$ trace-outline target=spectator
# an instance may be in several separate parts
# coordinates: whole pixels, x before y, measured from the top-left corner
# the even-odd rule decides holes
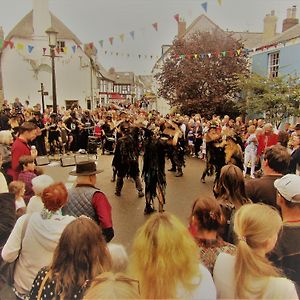
[[[115,274],[111,273],[104,273],[96,277],[91,286],[87,291],[84,297],[85,300],[96,299],[141,299],[140,294],[139,281],[128,277],[124,274],[120,273]]]
[[[280,272],[267,260],[266,255],[274,248],[282,223],[281,217],[278,212],[270,206],[257,204],[249,204],[241,207],[235,215],[234,226],[234,230],[238,238],[237,251],[235,256],[223,253],[218,256],[213,273],[219,299],[297,299],[297,294],[294,284],[286,278],[280,277]]]
[[[243,205],[247,203],[251,203],[251,200],[246,196],[244,179],[243,174],[240,168],[234,165],[227,165],[222,167],[220,177],[214,189],[215,196],[219,202],[223,212],[225,219],[225,225],[220,234],[225,241],[230,243],[234,243],[233,224],[233,218],[235,211]]]
[[[217,257],[221,252],[225,252],[231,254],[235,254],[235,246],[231,244],[226,242],[220,237],[218,233],[224,224],[224,217],[219,203],[216,199],[210,198],[199,198],[194,202],[190,218],[190,223],[189,228],[195,240],[199,247],[200,251],[200,260],[209,270],[212,273],[215,262]]]
[[[216,299],[215,287],[210,274],[206,268],[199,263],[197,255],[199,249],[190,234],[184,225],[174,216],[168,213],[160,213],[158,214],[153,214],[143,226],[138,230],[133,243],[132,255],[129,265],[129,271],[131,275],[139,280],[140,284],[142,298],[153,299],[167,299],[171,298],[188,299]]]
[[[6,193],[8,192],[8,188],[6,179],[2,171],[2,155],[0,152],[0,193]]]
[[[42,197],[44,208],[41,213],[34,213],[30,215],[25,214],[17,220],[16,224],[7,241],[2,251],[2,257],[4,261],[12,262],[18,258],[14,274],[14,292],[19,299],[27,299],[34,279],[38,271],[44,266],[50,263],[53,255],[54,250],[58,243],[60,236],[67,224],[75,218],[71,216],[62,216],[60,212],[61,207],[66,203],[68,195],[67,191],[63,183],[55,183],[44,190]],[[24,238],[21,245],[21,234],[24,224],[28,224],[26,228]]]
[[[246,182],[246,193],[249,198],[255,203],[261,202],[272,206],[277,207],[276,202],[276,191],[274,187],[274,181],[282,176],[287,170],[289,165],[290,159],[290,155],[285,147],[278,145],[274,145],[266,149],[262,163],[262,167],[264,175],[260,178],[253,179]]]
[[[84,293],[87,286],[88,282],[93,280],[98,275],[111,269],[111,258],[107,248],[106,243],[99,227],[94,221],[84,216],[78,218],[67,225],[60,238],[57,246],[54,252],[52,261],[49,267],[42,268],[38,273],[33,283],[30,295],[30,299],[36,299],[41,290],[40,299],[82,299]]]
[[[278,141],[278,137],[277,134],[275,134],[273,130],[273,125],[270,123],[268,123],[264,125],[264,133],[258,137],[258,147],[257,154],[262,160],[265,149],[273,145],[276,145]]]
[[[282,269],[287,277],[295,282],[299,298],[300,296],[300,242],[299,244],[300,236],[300,177],[293,174],[288,174],[279,179],[278,179],[273,183],[277,191],[277,203],[281,210],[283,221],[283,226],[282,231],[279,235],[276,245],[270,256],[270,260],[274,262],[277,267]]]
[[[34,193],[32,189],[32,180],[37,176],[35,173],[35,165],[33,157],[25,155],[20,157],[19,162],[21,171],[18,176],[18,180],[23,181],[25,184],[25,190],[24,199],[26,203],[28,203],[30,198],[34,195]]]
[[[14,180],[17,180],[19,173],[18,167],[19,165],[19,160],[21,156],[26,155],[32,155],[34,159],[38,153],[31,153],[31,149],[29,143],[31,141],[35,139],[36,135],[36,125],[30,122],[25,122],[20,126],[19,131],[19,136],[14,142],[12,146],[11,155],[12,153],[12,164],[11,168],[10,173]]]
[[[244,155],[244,178],[246,175],[249,161],[250,163],[251,161],[251,166],[250,177],[253,178],[254,178],[254,174],[256,163],[257,145],[258,141],[255,133],[256,129],[254,125],[252,125],[248,127],[248,133],[249,135],[246,141],[246,145]]]
[[[22,181],[12,181],[9,185],[9,192],[13,194],[14,194],[15,202],[16,217],[18,218],[24,214],[26,213],[26,206],[23,196],[24,198],[25,188],[25,183]]]
[[[27,213],[30,214],[34,212],[41,212],[44,206],[42,200],[41,196],[44,190],[44,189],[48,187],[54,183],[53,179],[49,176],[44,174],[36,177],[32,179],[32,190],[34,191],[35,195],[31,197],[27,206]]]
[[[85,215],[89,217],[99,224],[101,227],[106,240],[108,242],[113,238],[114,234],[111,212],[111,207],[105,194],[95,187],[96,181],[96,175],[102,172],[102,170],[96,170],[96,163],[93,161],[84,161],[76,164],[76,170],[71,172],[70,175],[77,176],[76,186],[71,188],[69,191],[69,199],[68,204],[63,208],[64,213],[78,217],[78,216]]]
[[[111,271],[115,273],[122,272],[126,272],[128,264],[128,256],[126,251],[123,245],[119,244],[108,243],[108,247],[112,260],[112,266]]]
[[[298,167],[300,163],[300,136],[296,135],[293,135],[291,138],[291,142],[292,148],[290,162],[288,170],[288,173],[296,174]]]
[[[13,142],[13,138],[10,130],[3,130],[1,131],[0,132],[0,154],[2,154],[3,161],[3,165],[2,166],[5,173],[5,176],[7,176],[7,172],[10,167],[11,167],[11,146]]]

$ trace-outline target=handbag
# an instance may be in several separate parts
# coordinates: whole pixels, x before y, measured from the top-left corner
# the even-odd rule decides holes
[[[14,280],[14,275],[15,267],[22,249],[22,244],[25,234],[30,217],[30,215],[28,215],[25,220],[23,226],[21,234],[21,245],[18,256],[13,262],[10,262],[2,261],[0,267],[0,281],[1,285],[8,284],[6,285],[13,286]],[[1,251],[2,253],[2,248]]]

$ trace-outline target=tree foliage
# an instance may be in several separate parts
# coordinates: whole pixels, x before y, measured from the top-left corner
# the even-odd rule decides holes
[[[248,70],[248,66],[247,59],[244,54],[236,55],[236,50],[242,48],[242,44],[232,38],[226,33],[217,30],[213,32],[198,32],[186,39],[179,39],[174,41],[169,54],[165,61],[160,73],[156,75],[159,85],[159,95],[168,101],[172,105],[176,105],[181,107],[182,111],[191,113],[198,112],[205,116],[210,116],[215,113],[231,115],[234,110],[237,111],[233,101],[235,98],[237,90],[236,83],[239,74],[247,74]],[[211,53],[211,56],[201,57],[202,53]],[[198,54],[195,58],[194,54]]]
[[[275,124],[277,128],[279,127],[284,118],[292,116],[299,116],[300,114],[299,106],[300,102],[300,83],[299,78],[288,76],[289,77],[266,78],[256,74],[251,74],[250,76],[242,77],[241,76],[238,84],[242,91],[242,102],[249,114],[260,116],[263,114],[268,122]]]

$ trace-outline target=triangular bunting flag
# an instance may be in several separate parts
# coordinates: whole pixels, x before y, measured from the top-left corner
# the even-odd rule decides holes
[[[198,54],[194,54],[194,58],[197,59],[198,58]]]
[[[63,52],[66,53],[67,53],[68,48],[67,47],[63,47]]]
[[[47,49],[45,48],[43,48],[43,55],[45,55]]]
[[[93,49],[94,47],[93,42],[90,42],[88,45],[90,49]]]
[[[24,49],[24,44],[20,43],[19,42],[16,46],[17,49],[20,50]]]
[[[110,44],[113,45],[113,39],[115,38],[111,37],[109,39]]]
[[[135,33],[136,32],[132,31],[131,30],[130,35],[132,38],[133,39],[134,39]]]
[[[153,28],[157,31],[158,31],[158,23],[156,22],[152,24]]]
[[[104,41],[102,40],[100,40],[99,43],[102,48],[103,48],[103,45]]]
[[[179,14],[175,14],[177,15],[174,15],[174,18],[177,22],[178,24],[179,20]]]
[[[28,48],[28,52],[31,53],[33,51],[34,47],[35,46],[29,45],[26,47]],[[45,48],[44,47],[44,49],[45,49]]]
[[[141,58],[141,54],[138,55],[139,59]]]
[[[72,50],[74,54],[76,51],[76,46],[74,46],[76,45],[72,46]]]
[[[124,42],[124,39],[125,35],[124,34],[120,34],[119,36],[122,43]]]
[[[218,3],[221,7],[222,3],[222,0],[217,0]]]
[[[202,3],[201,5],[205,12],[207,12],[208,3],[206,2]]]
[[[107,50],[105,50],[105,56],[107,54]]]
[[[207,55],[210,59],[212,55],[211,53],[207,53]]]
[[[0,50],[3,46],[3,39],[0,39]]]
[[[223,57],[225,57],[227,53],[226,51],[223,51],[221,52]]]
[[[206,58],[205,57],[205,53],[202,53],[201,56],[202,59]]]
[[[239,56],[241,52],[241,49],[237,49],[239,50],[236,50],[237,55]]]

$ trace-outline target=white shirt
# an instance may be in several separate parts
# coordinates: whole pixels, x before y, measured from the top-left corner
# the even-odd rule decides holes
[[[58,243],[60,237],[66,225],[75,219],[73,216],[54,215],[49,219],[42,219],[40,213],[33,213],[30,217],[27,226],[23,241],[21,247],[21,240],[22,230],[25,220],[30,215],[26,214],[18,219],[1,253],[3,259],[8,262],[13,262],[18,256],[20,249],[22,248],[15,270],[14,277],[14,285],[17,291],[22,294],[27,294],[30,292],[32,284],[38,271],[43,267],[49,265],[52,259],[53,253]]]
[[[26,212],[29,214],[32,214],[34,212],[41,212],[44,206],[44,205],[40,196],[36,196],[36,195],[31,197],[28,203]]]
[[[0,193],[6,193],[8,192],[8,188],[7,183],[5,177],[1,171],[0,173]]]
[[[234,269],[235,261],[235,256],[225,253],[220,253],[216,261],[213,272],[214,281],[216,286],[217,290],[218,299],[235,299],[235,273]],[[298,299],[297,293],[295,288],[294,283],[286,278],[280,277],[269,277],[269,281],[266,289],[263,295],[262,299]],[[265,280],[262,280],[262,278],[253,278],[251,281],[251,290],[256,290],[261,291],[260,287],[264,284]],[[258,299],[258,295],[248,292],[247,295],[247,299]]]
[[[15,201],[16,211],[21,208],[26,208],[26,206],[25,202],[23,198],[19,198],[21,199],[16,199]]]
[[[200,277],[194,278],[192,282],[192,283],[196,285],[195,290],[194,288],[191,292],[184,289],[183,285],[178,286],[177,291],[177,295],[175,296],[179,299],[198,300],[204,299],[202,300],[215,299],[216,299],[216,288],[211,275],[207,268],[200,264],[199,267],[200,273]]]

